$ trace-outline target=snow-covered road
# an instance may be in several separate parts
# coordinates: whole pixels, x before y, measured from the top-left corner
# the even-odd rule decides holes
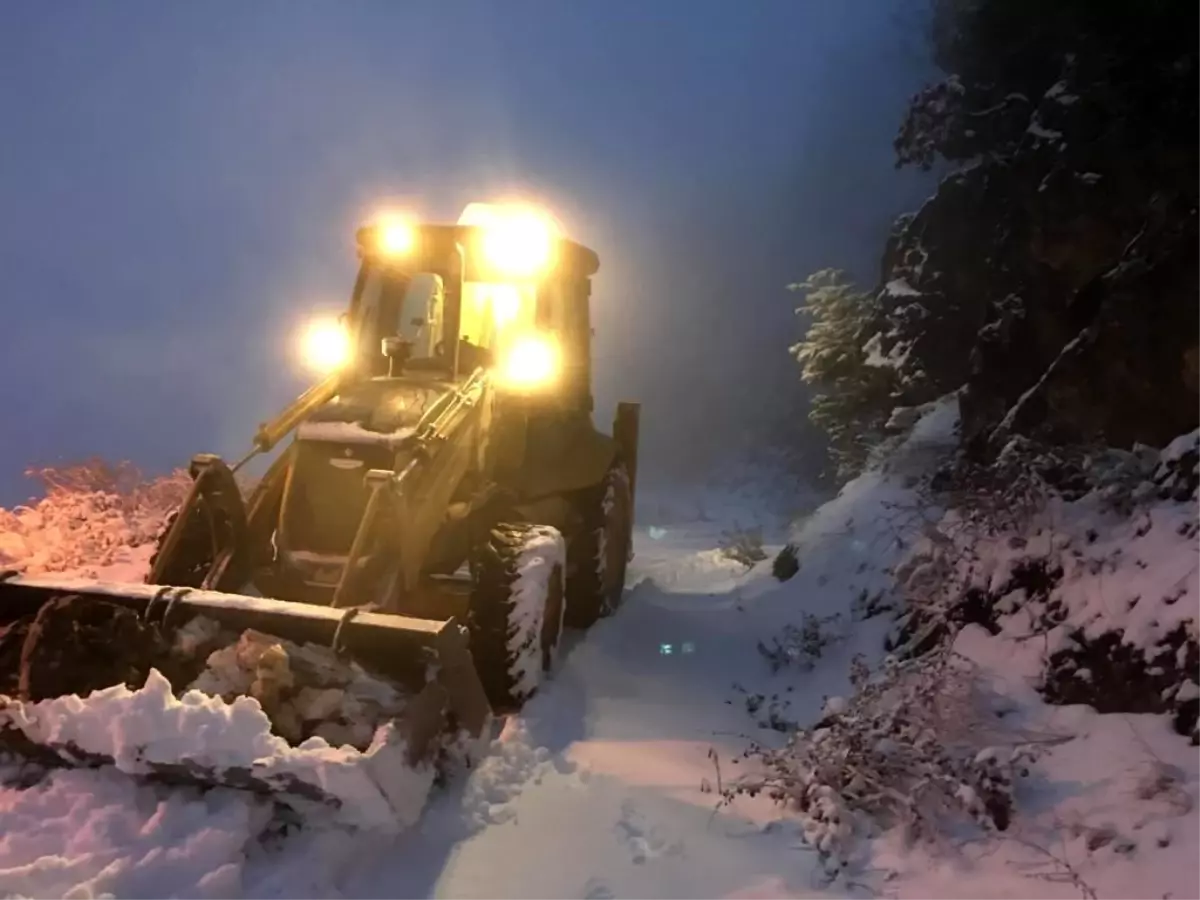
[[[749,687],[765,679],[766,667],[754,644],[759,634],[745,608],[761,601],[774,582],[761,569],[751,573],[714,552],[721,528],[696,523],[666,528],[657,541],[640,532],[630,590],[621,613],[574,641],[555,680],[508,725],[494,753],[460,792],[440,798],[430,808],[417,833],[404,837],[386,863],[347,881],[344,889],[354,896],[537,897],[677,897],[753,895],[757,888],[777,896],[782,883],[801,896],[808,890],[810,858],[784,830],[762,830],[769,809],[748,807],[713,815],[717,799],[700,785],[715,782],[714,749],[725,766],[746,744],[740,736],[754,726],[732,688],[735,682]]]

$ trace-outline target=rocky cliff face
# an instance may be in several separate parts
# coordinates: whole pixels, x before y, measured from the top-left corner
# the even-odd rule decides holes
[[[904,403],[920,403],[965,384],[962,400],[964,441],[977,454],[988,458],[1016,432],[1060,443],[1162,444],[1199,424],[1200,286],[1197,275],[1198,119],[1197,7],[1195,3],[1091,4],[1062,0],[1051,17],[1042,6],[1017,0],[935,0],[935,45],[948,79],[915,96],[896,142],[898,163],[930,167],[940,159],[956,167],[919,211],[898,221],[882,261],[879,321],[871,342],[877,358],[896,368]]]

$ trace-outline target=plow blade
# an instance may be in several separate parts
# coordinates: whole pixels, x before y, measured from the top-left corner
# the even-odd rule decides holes
[[[396,768],[418,769],[435,760],[449,736],[481,739],[489,728],[492,713],[469,652],[465,628],[453,619],[433,620],[326,607],[211,591],[66,579],[10,577],[0,579],[0,679],[0,731],[0,750],[47,764],[81,766],[115,765],[129,772],[171,782],[234,787],[279,797],[343,807],[346,793],[329,789],[332,770],[344,779],[348,765],[374,786],[385,784]],[[369,747],[359,749],[306,740],[294,746],[272,732],[262,737],[256,746],[270,749],[233,759],[209,755],[201,739],[186,759],[173,758],[152,746],[134,753],[104,737],[105,722],[69,724],[73,714],[84,706],[75,696],[111,697],[118,707],[136,692],[162,695],[150,702],[176,715],[181,726],[215,735],[235,719],[238,706],[190,690],[178,701],[160,661],[184,627],[201,617],[222,627],[223,632],[283,639],[311,657],[351,661],[368,674],[405,687],[402,711],[377,729]],[[360,808],[350,815],[376,823],[387,815]],[[227,711],[205,718],[207,705]],[[100,619],[108,631],[88,631]],[[254,712],[270,732],[264,713]],[[380,789],[386,811],[388,788]],[[371,806],[359,796],[354,804]]]

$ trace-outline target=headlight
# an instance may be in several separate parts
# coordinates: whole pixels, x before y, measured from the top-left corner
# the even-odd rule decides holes
[[[416,243],[416,227],[414,223],[405,217],[393,214],[386,214],[379,217],[375,223],[377,248],[382,255],[389,257],[404,256],[412,251]]]
[[[558,377],[560,369],[559,347],[553,339],[545,336],[528,336],[515,340],[502,356],[499,368],[499,380],[504,387],[518,390],[545,387]]]
[[[476,226],[481,229],[478,250],[484,263],[496,274],[514,278],[533,278],[554,264],[555,247],[560,231],[555,221],[537,209],[516,205],[498,205],[483,203],[473,203],[468,205],[459,219],[459,224]]]
[[[322,374],[329,374],[346,366],[350,359],[350,343],[349,336],[339,320],[318,320],[311,323],[304,332],[301,345],[301,351],[305,364],[311,369]]]
[[[514,277],[531,277],[547,269],[552,261],[553,237],[547,226],[532,215],[501,222],[486,229],[482,237],[481,250],[487,263],[498,271]]]

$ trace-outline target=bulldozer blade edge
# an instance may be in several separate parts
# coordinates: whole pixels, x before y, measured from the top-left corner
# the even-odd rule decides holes
[[[287,602],[274,599],[162,586],[69,579],[11,577],[0,582],[0,626],[37,612],[48,602],[68,596],[107,602],[128,608],[169,630],[201,614],[233,630],[253,629],[298,643],[330,646],[371,671],[412,686],[416,694],[401,729],[411,732],[412,751],[423,750],[438,732],[431,720],[452,715],[458,728],[477,738],[486,727],[491,711],[474,670],[465,628],[454,619],[435,620]],[[440,706],[423,692],[438,692]]]
[[[453,620],[438,621],[350,609],[342,610],[259,597],[195,589],[75,579],[20,577],[0,582],[0,619],[12,619],[36,612],[45,602],[65,594],[101,599],[139,611],[148,618],[169,626],[178,614],[180,623],[186,619],[183,614],[204,615],[234,630],[253,628],[299,643],[314,643],[332,646],[335,635],[339,637],[339,647],[357,658],[360,654],[376,661],[385,673],[399,651],[429,646],[440,632],[453,626]]]
[[[342,805],[340,799],[292,773],[273,772],[253,767],[218,768],[201,765],[189,759],[169,763],[143,761],[138,775],[146,781],[205,788],[224,787],[247,791],[260,796],[275,798],[286,805],[315,804],[337,810]],[[17,758],[50,768],[96,768],[119,765],[114,757],[85,750],[72,742],[56,743],[39,743],[30,738],[19,725],[33,705],[0,697],[0,750]]]

